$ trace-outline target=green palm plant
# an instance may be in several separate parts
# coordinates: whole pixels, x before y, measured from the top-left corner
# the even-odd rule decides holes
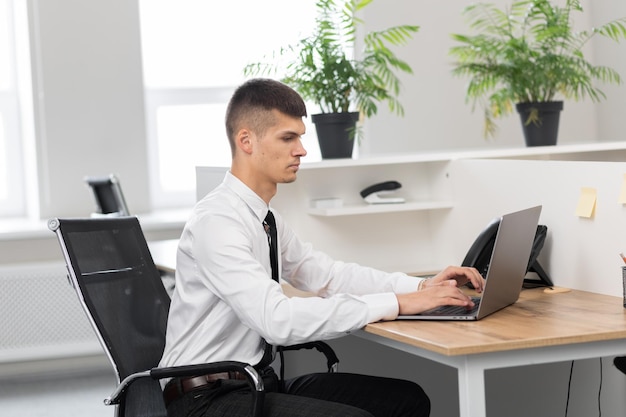
[[[301,40],[297,44],[284,47],[272,54],[269,61],[249,64],[244,69],[244,75],[249,76],[278,74],[282,76],[281,80],[299,92],[304,98],[317,104],[323,113],[334,113],[358,111],[369,117],[375,115],[378,110],[377,103],[386,102],[392,112],[403,116],[404,110],[397,97],[400,90],[400,83],[396,71],[412,74],[412,69],[407,63],[397,57],[391,47],[405,45],[420,28],[414,25],[402,25],[379,31],[373,31],[365,34],[363,42],[364,46],[361,56],[357,58],[353,56],[357,27],[364,22],[356,14],[374,0],[318,0],[316,4],[317,11],[316,24],[313,34]]]
[[[450,48],[450,54],[456,58],[453,70],[454,76],[469,77],[465,98],[473,103],[473,108],[480,103],[484,110],[484,137],[493,137],[497,129],[495,119],[510,114],[517,103],[537,103],[554,101],[559,96],[566,99],[580,100],[588,98],[595,102],[605,98],[605,94],[596,86],[596,82],[621,84],[621,77],[616,71],[605,66],[595,66],[585,59],[582,48],[595,36],[599,35],[617,41],[626,37],[626,18],[617,19],[593,29],[576,31],[573,25],[572,14],[583,11],[579,0],[567,0],[562,7],[553,4],[548,0],[517,0],[507,10],[500,10],[492,4],[481,3],[467,6],[462,13],[468,18],[470,27],[478,34],[471,35],[453,34],[452,38],[461,44]],[[540,123],[538,112],[533,110],[523,124]]]

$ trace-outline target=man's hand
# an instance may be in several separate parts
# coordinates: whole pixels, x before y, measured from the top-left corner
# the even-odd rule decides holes
[[[472,283],[477,292],[482,292],[484,285],[484,279],[475,268],[449,266],[438,274],[424,282],[419,291],[405,294],[397,294],[400,315],[404,315],[417,314],[444,305],[449,305],[464,306],[468,308],[473,308],[474,304],[469,296],[464,293],[459,287],[468,282]]]
[[[475,290],[479,293],[483,291],[485,280],[475,268],[471,267],[449,266],[433,277],[425,281],[422,288],[427,288],[431,286],[436,286],[446,282],[447,281],[455,281],[458,288],[469,282],[471,282]],[[453,285],[449,283],[448,285]]]

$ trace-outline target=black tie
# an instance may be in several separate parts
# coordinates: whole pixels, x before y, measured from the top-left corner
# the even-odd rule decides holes
[[[277,233],[275,219],[271,211],[268,211],[268,213],[264,220],[263,225],[267,234],[270,248],[270,257],[272,273],[272,279],[278,282],[279,280],[278,266],[277,255]]]
[[[275,219],[271,211],[269,211],[263,222],[263,226],[267,235],[269,246],[270,257],[272,273],[272,279],[278,282],[279,280],[277,253],[277,233]],[[256,367],[262,369],[268,366],[272,363],[274,355],[272,345],[264,341],[265,345],[264,356]]]

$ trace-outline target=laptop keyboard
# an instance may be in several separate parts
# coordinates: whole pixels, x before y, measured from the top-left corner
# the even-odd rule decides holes
[[[455,306],[451,305],[447,306],[442,306],[422,314],[435,315],[446,315],[444,316],[453,315],[471,315],[475,314],[478,310],[481,298],[479,297],[470,297],[475,304],[473,308],[469,309],[463,306]]]

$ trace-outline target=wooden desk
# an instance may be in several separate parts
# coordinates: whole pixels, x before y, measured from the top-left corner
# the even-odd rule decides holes
[[[166,273],[173,274],[175,271],[177,250],[179,239],[172,239],[168,240],[164,240],[147,242],[154,262],[158,269]]]
[[[518,302],[477,322],[463,322],[403,321],[381,322],[368,325],[353,335],[457,368],[458,373],[460,417],[486,416],[485,370],[535,364],[620,355],[626,354],[626,313],[621,298],[580,291],[546,294],[542,288],[523,290]]]
[[[176,256],[179,239],[171,239],[167,240],[161,240],[148,242],[148,246],[155,265],[160,272],[165,289],[171,297],[174,291],[175,281]]]
[[[621,298],[574,290],[561,293],[546,293],[543,288],[523,290],[517,303],[476,322],[397,321],[373,323],[352,334],[359,337],[453,367],[458,370],[460,417],[486,416],[485,370],[545,363],[610,356],[626,355],[626,312]],[[159,270],[172,272],[175,268],[176,240],[149,243],[150,249]],[[295,293],[289,287],[285,287],[286,294],[302,296],[307,294]]]

